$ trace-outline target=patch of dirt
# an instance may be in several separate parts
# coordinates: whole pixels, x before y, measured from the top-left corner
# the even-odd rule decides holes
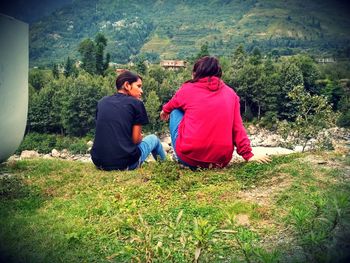
[[[239,191],[236,197],[250,202],[255,203],[261,206],[270,206],[273,199],[276,195],[290,187],[292,183],[291,177],[287,174],[281,173],[277,176],[270,178],[264,183],[258,187],[255,187],[251,189],[243,191]]]
[[[250,222],[249,217],[247,214],[238,214],[235,216],[236,222],[237,224],[243,226],[250,226]]]
[[[343,171],[343,175],[341,179],[342,179],[349,182],[350,180],[350,166],[345,163],[345,162],[333,157],[320,155],[309,155],[300,160],[303,162],[311,165],[316,168],[335,169],[339,169]],[[339,178],[334,178],[335,181],[339,180]],[[343,157],[345,157],[344,154]]]

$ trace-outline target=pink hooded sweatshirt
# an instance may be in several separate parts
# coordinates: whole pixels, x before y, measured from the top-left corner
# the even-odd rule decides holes
[[[237,153],[242,156],[245,160],[249,160],[253,155],[251,146],[241,119],[239,98],[236,93],[223,82],[220,78],[214,77],[205,77],[194,83],[184,83],[169,102],[163,106],[163,112],[168,113],[175,109],[179,109],[184,112],[184,116],[178,128],[178,136],[175,147],[176,153],[181,160],[192,166],[207,167],[225,167],[231,160],[233,151],[235,145],[237,148]]]

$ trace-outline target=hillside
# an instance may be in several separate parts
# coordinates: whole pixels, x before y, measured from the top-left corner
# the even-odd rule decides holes
[[[93,165],[79,162],[37,159],[8,162],[0,165],[0,262],[7,262],[348,262],[350,255],[348,250],[350,229],[349,176],[350,157],[332,152],[323,152],[274,157],[271,163],[262,166],[254,163],[236,164],[221,170],[203,170],[193,171],[181,168],[173,162],[149,163],[134,171],[108,172],[97,170]]]
[[[281,54],[297,53],[303,50],[318,56],[326,55],[331,56],[346,48],[350,39],[350,26],[349,8],[345,1],[312,1],[290,0],[283,1],[261,0],[222,0],[200,1],[188,0],[178,1],[172,0],[144,1],[80,0],[76,0],[71,4],[64,7],[35,23],[30,27],[30,55],[31,65],[48,64],[55,62],[62,62],[67,55],[78,58],[77,47],[79,42],[88,37],[93,38],[97,32],[103,32],[109,40],[107,50],[112,56],[112,61],[125,63],[141,52],[152,58],[185,58],[195,55],[203,44],[207,42],[211,53],[215,55],[231,55],[237,45],[243,43],[249,52],[255,45],[264,51],[278,49]]]

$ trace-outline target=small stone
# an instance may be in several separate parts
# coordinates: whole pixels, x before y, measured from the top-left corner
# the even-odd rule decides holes
[[[54,157],[53,156],[49,154],[45,154],[44,156],[43,154],[43,159],[53,159]]]
[[[94,146],[93,145],[93,140],[92,142],[91,140],[87,142],[87,146],[90,147]]]
[[[60,158],[65,159],[67,159],[69,157],[69,153],[67,149],[63,149],[60,155]]]
[[[20,159],[27,159],[36,158],[40,157],[39,153],[37,151],[31,150],[26,150],[22,151],[22,152],[20,156]]]
[[[7,160],[7,162],[12,162],[16,161],[20,159],[20,156],[16,155],[14,155],[10,156]]]
[[[51,154],[51,156],[55,158],[59,158],[60,156],[60,152],[58,150],[54,149],[52,149]]]

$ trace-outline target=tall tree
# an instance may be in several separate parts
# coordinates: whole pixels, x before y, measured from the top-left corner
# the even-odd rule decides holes
[[[96,71],[96,48],[95,44],[90,38],[83,40],[79,45],[79,46],[78,50],[81,55],[82,59],[82,65],[81,67],[86,71],[91,74],[94,74]]]
[[[66,62],[65,63],[64,71],[64,75],[66,78],[72,75],[73,75],[74,69],[74,64],[73,59],[72,61],[68,55]]]
[[[294,120],[296,112],[296,100],[292,101],[288,95],[296,86],[303,86],[304,82],[302,73],[298,66],[294,63],[289,61],[284,61],[280,70],[279,90],[278,97],[278,110],[279,118],[281,119]]]
[[[258,65],[262,63],[262,57],[260,49],[257,47],[255,47],[252,52],[252,55],[250,57],[250,63],[254,65]]]
[[[208,44],[206,41],[201,47],[199,53],[198,52],[195,58],[195,60],[196,60],[205,56],[210,56],[210,54],[208,48]]]
[[[233,54],[232,61],[232,66],[234,70],[234,71],[238,72],[237,71],[244,67],[247,57],[247,55],[244,49],[243,45],[239,45],[236,49]]]
[[[96,54],[96,73],[100,75],[103,75],[105,70],[104,56],[104,52],[105,48],[107,45],[107,40],[105,36],[101,33],[98,33],[95,38]]]
[[[52,74],[54,79],[58,79],[59,77],[59,70],[58,65],[56,62],[53,66],[52,70]]]
[[[161,125],[159,118],[159,109],[161,104],[159,98],[156,93],[156,92],[152,90],[148,95],[147,98],[145,105],[148,115],[150,122],[152,132],[155,132]]]

